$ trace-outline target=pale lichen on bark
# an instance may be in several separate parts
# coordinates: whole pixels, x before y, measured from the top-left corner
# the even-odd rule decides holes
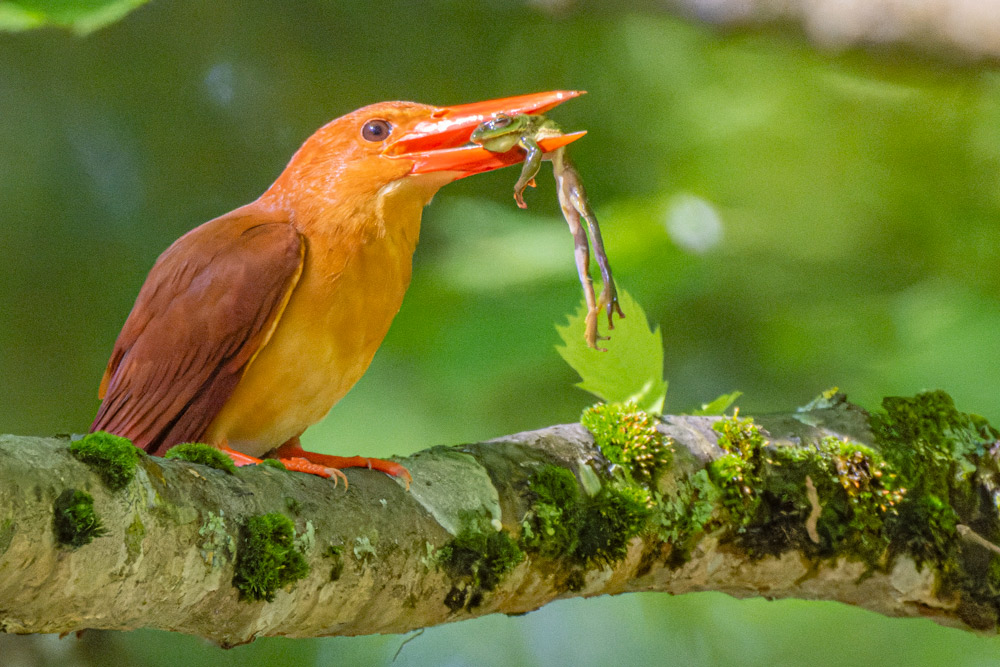
[[[229,646],[269,635],[312,636],[394,633],[496,612],[521,614],[559,598],[639,591],[687,592],[713,590],[735,595],[837,600],[893,616],[922,616],[949,625],[996,632],[997,603],[974,581],[1000,569],[992,532],[997,518],[958,516],[958,529],[944,531],[940,560],[906,551],[887,532],[883,551],[860,550],[848,531],[832,542],[816,511],[834,482],[802,478],[799,504],[774,496],[772,473],[783,474],[779,458],[794,450],[814,452],[830,436],[857,443],[873,442],[867,413],[844,402],[755,420],[765,438],[766,471],[756,481],[753,516],[736,517],[743,505],[727,508],[704,472],[727,453],[718,445],[717,417],[667,416],[657,426],[675,452],[650,489],[649,519],[637,536],[624,538],[622,550],[580,547],[592,517],[619,505],[600,506],[601,489],[628,488],[581,425],[563,425],[458,447],[435,447],[401,460],[414,474],[411,490],[382,474],[365,470],[347,470],[351,488],[335,487],[326,480],[263,466],[240,469],[235,475],[192,463],[142,457],[134,479],[119,492],[106,487],[94,470],[69,455],[67,439],[0,436],[0,630],[18,633],[69,632],[85,628],[124,629],[152,627],[200,635]],[[243,599],[233,583],[243,528],[251,516],[284,514],[295,525],[295,546],[309,565],[308,575],[274,592],[272,601]],[[569,543],[544,545],[545,536],[525,537],[528,531],[553,527],[539,519],[541,491],[533,488],[549,465],[571,471],[581,507]],[[53,526],[53,502],[68,488],[88,492],[105,533],[76,548],[58,543]],[[974,493],[990,495],[985,472]],[[677,514],[678,509],[702,513],[696,521]],[[838,479],[849,485],[850,475],[841,469]]]

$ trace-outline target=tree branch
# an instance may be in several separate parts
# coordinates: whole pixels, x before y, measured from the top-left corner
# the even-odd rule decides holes
[[[674,594],[715,589],[732,595],[836,600],[892,616],[919,616],[962,628],[996,631],[998,603],[991,591],[998,557],[993,455],[985,447],[973,470],[960,456],[949,462],[971,486],[943,501],[957,512],[956,523],[929,520],[922,533],[908,522],[918,484],[903,493],[875,471],[875,457],[862,461],[853,443],[822,460],[815,452],[830,451],[830,436],[862,444],[874,441],[866,412],[836,400],[808,411],[757,419],[764,441],[719,440],[718,417],[667,416],[656,427],[674,451],[672,462],[661,464],[639,526],[630,526],[627,500],[645,494],[625,466],[611,465],[581,425],[561,425],[461,447],[435,447],[402,460],[414,477],[411,490],[380,472],[349,470],[349,490],[325,480],[265,466],[242,468],[235,475],[190,462],[141,457],[134,479],[118,492],[108,489],[94,469],[71,456],[68,439],[0,436],[0,630],[17,633],[63,633],[88,628],[123,630],[150,627],[199,635],[229,646],[272,635],[303,637],[400,632],[496,612],[514,614],[533,610],[557,598],[656,590]],[[304,555],[309,574],[274,592],[272,601],[249,599],[233,586],[234,575],[246,562],[251,516],[286,514],[296,525],[294,550]],[[53,510],[69,488],[89,493],[104,533],[78,548],[58,541]],[[551,465],[574,473],[567,500],[546,504],[557,488],[545,480]],[[895,494],[900,503],[864,516],[862,490]],[[728,477],[721,463],[736,464],[740,477]],[[747,432],[747,424],[728,418],[724,423]]]

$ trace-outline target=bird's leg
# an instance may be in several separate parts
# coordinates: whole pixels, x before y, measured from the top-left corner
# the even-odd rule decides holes
[[[224,441],[216,446],[231,459],[237,467],[260,464],[261,460],[233,449],[228,446],[227,442]]]
[[[347,478],[340,470],[313,462],[301,457],[292,456],[291,458],[281,458],[277,459],[289,470],[306,473],[328,478],[333,478],[335,486],[341,478],[347,488]],[[230,448],[227,443],[223,442],[217,446],[233,460],[234,464],[239,467],[250,465],[259,465],[263,460]],[[299,442],[296,437],[295,442]]]
[[[329,470],[333,474],[342,477],[346,485],[347,479],[339,469],[353,467],[361,467],[380,471],[394,477],[402,479],[408,488],[413,478],[405,467],[398,463],[382,459],[357,456],[349,457],[336,456],[307,451],[301,448],[299,437],[294,437],[273,451],[274,456],[283,463],[291,470],[300,470],[304,472],[311,472],[294,466],[309,464]]]

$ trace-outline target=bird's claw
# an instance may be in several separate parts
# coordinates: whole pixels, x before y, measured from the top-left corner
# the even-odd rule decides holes
[[[345,483],[345,491],[349,485],[346,475],[339,469],[312,462],[302,457],[278,458],[278,460],[290,471],[301,472],[318,476],[333,480],[335,488],[341,480]]]

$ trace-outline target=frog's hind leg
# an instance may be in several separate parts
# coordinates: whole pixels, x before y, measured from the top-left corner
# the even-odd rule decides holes
[[[583,185],[578,173],[568,156],[562,155],[558,166],[563,176],[566,186],[568,198],[573,207],[586,222],[594,252],[602,277],[603,286],[599,301],[599,307],[606,309],[609,329],[614,329],[612,316],[616,313],[621,319],[625,316],[620,307],[616,287],[605,249],[598,221],[589,205]]]

